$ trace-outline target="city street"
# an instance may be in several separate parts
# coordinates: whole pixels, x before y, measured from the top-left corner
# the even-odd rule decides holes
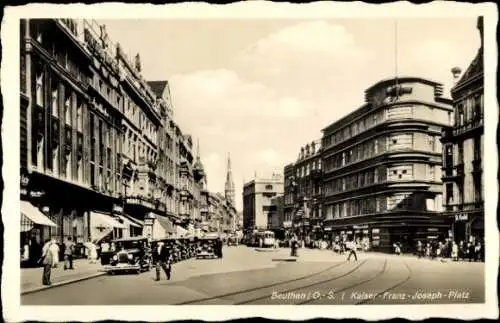
[[[172,279],[168,282],[162,272],[162,281],[154,282],[154,271],[136,275],[102,276],[21,296],[21,305],[149,305],[202,304],[212,305],[241,304],[255,305],[260,304],[408,304],[478,303],[484,302],[484,263],[444,262],[437,260],[420,259],[410,256],[400,256],[370,253],[358,253],[358,261],[346,262],[346,256],[337,256],[330,251],[301,249],[297,261],[290,261],[288,248],[274,251],[260,251],[244,246],[225,248],[223,260],[188,260],[174,265]]]

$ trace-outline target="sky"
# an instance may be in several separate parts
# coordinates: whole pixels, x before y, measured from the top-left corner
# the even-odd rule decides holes
[[[210,191],[223,193],[227,164],[227,157],[230,152],[238,209],[242,210],[242,188],[244,182],[253,179],[255,174],[259,177],[270,177],[274,172],[283,173],[283,167],[296,160],[301,147],[307,143],[321,138],[321,129],[364,104],[364,90],[380,80],[398,75],[423,77],[443,83],[447,97],[452,83],[451,67],[458,66],[465,70],[477,52],[480,42],[475,18],[389,19],[275,20],[254,19],[144,20],[101,20],[113,42],[119,42],[130,58],[140,53],[143,77],[147,80],[169,80],[175,119],[185,134],[192,134],[195,143],[199,138],[201,158],[207,174],[207,183]]]

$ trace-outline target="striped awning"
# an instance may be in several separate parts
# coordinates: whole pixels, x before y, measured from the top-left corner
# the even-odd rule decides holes
[[[142,226],[130,220],[126,217],[122,215],[118,215],[118,216],[122,221],[124,225],[129,226],[140,228]]]
[[[30,203],[26,201],[21,201],[20,204],[21,216],[25,217],[27,219],[35,224],[46,226],[54,227],[58,226],[46,216],[37,208]]]
[[[103,213],[92,211],[90,212],[91,218],[91,223],[92,221],[94,227],[111,228],[119,228],[123,229],[127,228],[127,226],[114,219],[112,216]]]

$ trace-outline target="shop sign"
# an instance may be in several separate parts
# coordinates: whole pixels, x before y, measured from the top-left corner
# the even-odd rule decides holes
[[[44,195],[45,193],[42,191],[30,191],[29,195],[32,197],[40,197]]]
[[[326,227],[325,226],[324,231],[332,231],[332,227]]]
[[[466,213],[457,213],[459,214],[455,214],[455,221],[467,221],[468,219],[468,214]]]
[[[368,225],[361,225],[357,226],[359,225],[355,225],[354,224],[353,229],[368,229]]]

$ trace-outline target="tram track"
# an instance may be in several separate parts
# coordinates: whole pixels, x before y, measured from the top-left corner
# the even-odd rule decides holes
[[[342,262],[337,264],[330,266],[320,271],[311,274],[305,275],[292,279],[281,281],[274,283],[246,289],[243,289],[232,292],[220,294],[203,298],[200,298],[179,303],[175,305],[193,305],[195,304],[233,296],[242,295],[248,293],[266,289],[278,286],[296,282],[316,277],[317,276],[323,274],[336,268],[346,264],[346,262]],[[236,303],[233,305],[237,305],[240,303]],[[366,259],[362,264],[367,261]],[[267,298],[268,296],[264,297]]]
[[[335,290],[334,293],[340,293],[350,289],[355,288],[362,285],[372,281],[378,278],[384,274],[387,270],[387,259],[385,259],[383,265],[382,270],[373,277],[369,278],[343,288]],[[301,302],[296,305],[303,305],[312,303],[317,300],[315,299],[307,299],[302,302]],[[304,288],[308,288],[313,286],[308,286]]]
[[[357,305],[361,305],[366,304],[370,302],[373,302],[373,299],[374,299],[380,295],[382,295],[395,289],[409,281],[412,277],[412,271],[410,267],[407,263],[406,261],[403,262],[408,272],[408,274],[406,278],[391,286],[375,294],[376,295],[372,298],[368,299],[362,300],[354,304]]]
[[[357,270],[369,260],[364,260],[359,264],[345,273],[334,277],[309,284],[284,290],[280,290],[280,293],[289,293],[294,292],[299,290],[316,286],[331,282],[342,278],[347,276],[351,274]],[[239,302],[233,303],[233,305],[243,305],[251,303],[262,300],[269,299],[269,295],[257,297]],[[264,288],[275,287],[273,286],[267,286]],[[346,263],[348,262],[343,262]],[[279,284],[282,285],[284,284]]]

